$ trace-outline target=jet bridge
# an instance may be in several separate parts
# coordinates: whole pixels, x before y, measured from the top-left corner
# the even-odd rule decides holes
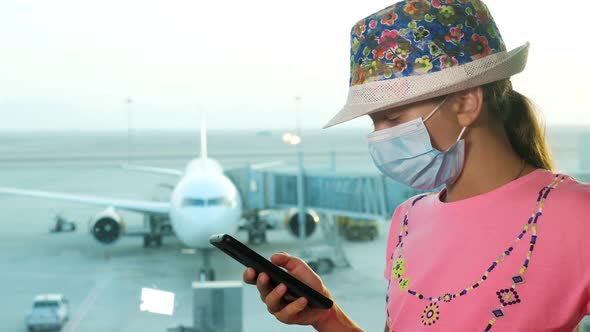
[[[324,211],[356,217],[375,217],[385,220],[389,220],[397,206],[407,199],[421,192],[396,182],[379,174],[336,174],[324,171],[306,171],[303,176],[304,206],[320,212]],[[227,174],[237,187],[242,197],[244,210],[282,209],[297,207],[297,176],[296,172],[262,171],[247,169],[231,170]]]

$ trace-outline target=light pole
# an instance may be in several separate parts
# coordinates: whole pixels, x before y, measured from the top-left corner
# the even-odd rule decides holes
[[[296,152],[298,165],[297,172],[297,181],[296,185],[297,197],[297,212],[299,229],[300,251],[300,257],[305,257],[306,255],[305,247],[306,227],[306,215],[304,205],[304,171],[303,154],[301,146],[302,139],[301,138],[301,132],[300,113],[301,97],[297,96],[295,98],[296,124],[296,134],[289,132],[283,134],[282,139],[285,143],[296,146]]]
[[[128,96],[125,100],[127,111],[128,128],[127,129],[127,163],[131,165],[131,156],[132,136],[132,132],[131,134],[132,126],[132,99]]]
[[[305,226],[306,218],[304,207],[304,173],[303,154],[301,146],[301,96],[295,96],[296,125],[297,135],[299,137],[299,141],[296,145],[297,151],[298,166],[297,179],[297,193],[298,215],[300,246],[300,256],[306,256],[305,248],[306,224]]]

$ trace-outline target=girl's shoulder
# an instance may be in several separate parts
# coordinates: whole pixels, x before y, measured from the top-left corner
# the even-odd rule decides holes
[[[580,177],[580,175],[556,174],[560,179],[560,181],[563,180],[556,189],[555,192],[556,200],[560,200],[562,204],[563,203],[571,203],[567,205],[571,205],[579,203],[590,208],[590,183],[583,182],[576,177]]]
[[[559,172],[553,172],[541,169],[537,169],[532,174],[528,175],[529,179],[522,179],[521,187],[513,187],[513,194],[511,198],[515,199],[517,196],[527,200],[531,198],[525,192],[534,192],[534,198],[538,201],[547,201],[543,205],[550,204],[553,206],[558,205],[567,208],[585,209],[590,212],[590,183],[583,182],[579,179],[585,179],[584,174],[573,175]],[[586,177],[590,180],[590,172]]]
[[[393,219],[396,219],[396,217],[400,217],[404,215],[411,207],[420,201],[428,197],[433,198],[439,194],[438,192],[423,192],[410,197],[398,205],[395,210]]]
[[[590,183],[583,182],[575,175],[559,174],[561,183],[550,193],[551,196],[544,205],[543,213],[545,213],[561,220],[566,224],[575,228],[582,229],[590,229],[590,200]]]

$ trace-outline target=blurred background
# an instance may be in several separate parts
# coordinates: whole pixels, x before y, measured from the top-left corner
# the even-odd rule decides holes
[[[38,0],[0,1],[0,186],[116,197],[123,199],[152,199],[167,196],[161,188],[172,185],[168,176],[124,172],[119,165],[129,163],[184,170],[188,161],[199,156],[201,119],[206,118],[208,130],[208,154],[227,169],[282,160],[277,171],[295,172],[301,155],[306,170],[379,176],[367,152],[366,135],[373,129],[367,116],[325,131],[320,128],[346,103],[349,75],[349,31],[356,21],[394,2],[390,1],[320,1],[302,0],[290,3],[265,0],[240,1],[138,0]],[[139,239],[125,238],[110,248],[96,243],[87,232],[88,219],[97,212],[96,207],[2,196],[0,200],[4,223],[0,235],[0,308],[0,331],[26,331],[25,320],[38,293],[63,293],[69,300],[70,320],[65,331],[160,331],[177,324],[191,325],[193,320],[191,284],[198,276],[201,261],[178,240],[166,239],[160,250],[144,250]],[[541,112],[558,171],[572,174],[582,181],[590,181],[590,111],[586,98],[590,80],[583,37],[590,1],[574,0],[559,4],[527,0],[522,1],[486,0],[509,50],[530,41],[531,45],[527,69],[513,78],[514,88],[534,100]],[[388,220],[380,220],[376,239],[346,243],[346,252],[353,267],[326,275],[324,280],[342,307],[367,331],[383,329],[386,280],[382,279]],[[280,325],[266,311],[252,287],[244,287],[244,331],[302,331],[308,328]],[[174,314],[166,316],[139,311],[141,291],[145,287],[167,290],[176,294]],[[278,231],[270,231],[268,244],[257,247],[266,255],[282,250],[297,252],[298,242]],[[220,254],[216,257],[221,279],[241,279],[241,267]],[[51,237],[47,231],[57,214],[77,224],[78,231]],[[122,211],[129,225],[142,225],[142,216]],[[323,243],[320,234],[310,237],[309,244]],[[289,135],[298,135],[298,145],[289,141]],[[351,289],[350,285],[361,284],[367,287]]]

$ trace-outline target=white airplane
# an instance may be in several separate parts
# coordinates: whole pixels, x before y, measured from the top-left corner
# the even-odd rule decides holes
[[[224,170],[218,162],[207,156],[206,126],[203,120],[201,131],[201,156],[190,161],[184,171],[155,167],[126,165],[125,168],[138,171],[170,175],[181,178],[173,188],[169,202],[128,200],[52,192],[0,187],[0,194],[8,194],[81,203],[107,207],[89,222],[90,233],[101,244],[113,244],[122,236],[143,236],[145,247],[152,245],[161,246],[162,236],[170,228],[183,244],[189,247],[201,250],[204,256],[204,266],[201,272],[201,280],[214,278],[214,273],[210,266],[209,251],[212,247],[209,242],[209,238],[212,234],[225,233],[233,234],[237,231],[243,216],[241,197],[234,183],[224,174]],[[144,214],[149,224],[149,232],[131,233],[125,231],[125,223],[117,210],[125,210]],[[275,162],[253,166],[255,168],[263,168],[277,164]],[[297,221],[296,213],[289,213],[288,222]],[[307,211],[316,223],[320,220],[312,210]]]

